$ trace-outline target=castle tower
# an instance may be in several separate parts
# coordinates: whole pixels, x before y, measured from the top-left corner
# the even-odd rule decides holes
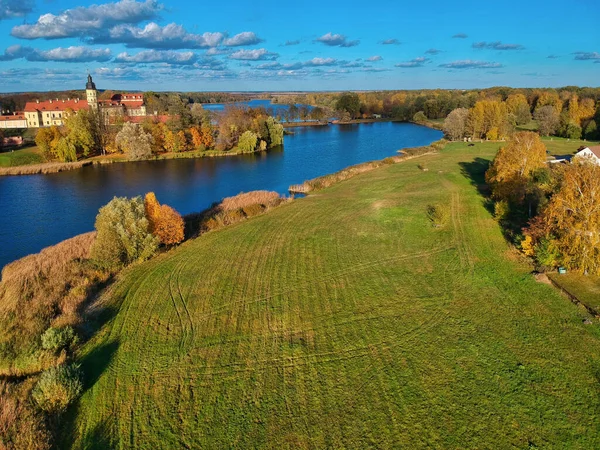
[[[86,95],[88,104],[90,108],[97,109],[98,107],[97,91],[95,85],[90,74],[88,74],[86,88]]]

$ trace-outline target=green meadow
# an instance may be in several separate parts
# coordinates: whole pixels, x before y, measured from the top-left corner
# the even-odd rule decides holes
[[[585,314],[551,286],[534,281],[530,264],[508,245],[481,195],[484,171],[500,145],[496,143],[450,144],[440,153],[375,169],[236,225],[204,235],[150,261],[125,270],[92,309],[98,331],[76,356],[85,374],[85,393],[62,420],[62,447],[94,449],[223,448],[311,449],[322,448],[490,448],[592,449],[600,447],[600,331],[597,324],[583,325]],[[445,223],[434,228],[426,213],[431,204],[447,211]]]

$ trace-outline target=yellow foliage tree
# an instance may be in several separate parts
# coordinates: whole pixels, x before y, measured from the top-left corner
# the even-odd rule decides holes
[[[501,148],[486,173],[486,181],[491,187],[494,198],[501,200],[511,200],[521,204],[524,200],[529,182],[534,171],[545,167],[546,155],[546,148],[537,133],[529,132],[518,132],[513,135],[507,146]]]
[[[182,242],[184,238],[184,221],[180,214],[168,205],[160,205],[154,193],[152,192],[146,194],[144,201],[145,213],[149,223],[150,232],[159,239],[162,244],[167,245],[173,245]]]
[[[563,265],[572,270],[600,275],[600,166],[582,158],[575,161],[564,170],[563,179],[559,192],[555,194],[542,214],[543,219],[551,235],[555,236],[557,245],[561,255]]]

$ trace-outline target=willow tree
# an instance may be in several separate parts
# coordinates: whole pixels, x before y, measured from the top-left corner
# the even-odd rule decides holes
[[[561,256],[561,261],[564,266],[572,270],[600,275],[600,166],[584,158],[576,159],[574,163],[565,168],[560,189],[552,198],[542,214],[543,219],[546,225],[549,235],[553,236]]]

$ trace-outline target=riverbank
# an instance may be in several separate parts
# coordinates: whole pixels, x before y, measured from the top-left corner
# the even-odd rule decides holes
[[[258,149],[253,152],[244,152],[234,149],[224,152],[215,150],[199,151],[193,151],[174,153],[167,153],[156,155],[150,158],[133,160],[128,158],[122,154],[98,156],[92,157],[81,161],[61,163],[62,162],[53,162],[30,164],[5,167],[0,167],[0,176],[28,175],[39,174],[48,174],[80,169],[80,168],[92,165],[134,162],[145,161],[155,161],[177,159],[217,158],[218,157],[237,156],[247,154],[261,153],[265,151]]]

